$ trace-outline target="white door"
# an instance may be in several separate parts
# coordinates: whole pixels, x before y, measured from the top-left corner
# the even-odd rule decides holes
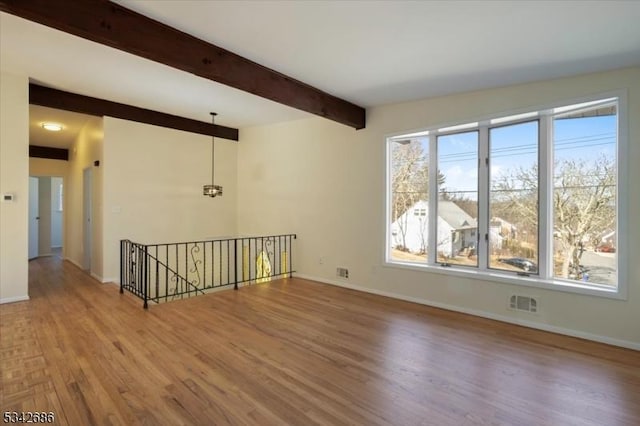
[[[91,269],[92,233],[92,168],[88,168],[83,170],[83,223],[84,247],[83,268],[89,272]]]
[[[35,177],[29,177],[29,229],[28,227],[29,238],[28,255],[30,260],[31,259],[38,257],[39,249],[39,179]]]

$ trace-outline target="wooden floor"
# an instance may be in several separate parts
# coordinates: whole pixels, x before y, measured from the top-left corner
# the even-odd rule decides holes
[[[0,306],[2,411],[54,411],[57,425],[179,425],[183,424],[326,425],[640,425],[640,353],[297,279],[281,281],[217,293],[142,309],[141,301],[128,294],[120,295],[115,285],[97,283],[70,264],[53,257],[30,262],[30,301]]]

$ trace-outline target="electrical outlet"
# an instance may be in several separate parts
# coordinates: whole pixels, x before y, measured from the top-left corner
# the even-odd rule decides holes
[[[325,257],[323,256],[321,257],[319,257],[318,264],[322,265],[325,264]]]

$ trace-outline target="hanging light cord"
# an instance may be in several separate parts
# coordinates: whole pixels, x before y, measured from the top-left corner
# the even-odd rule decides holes
[[[211,184],[214,185],[214,174],[215,154],[215,146],[214,148],[215,140],[215,135],[212,135],[212,152],[211,156],[212,160],[212,179]],[[215,116],[218,114],[214,112],[211,112],[212,120],[213,131],[215,134]]]

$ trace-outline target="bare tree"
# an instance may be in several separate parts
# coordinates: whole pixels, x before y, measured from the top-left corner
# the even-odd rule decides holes
[[[492,186],[491,193],[491,216],[499,216],[513,223],[518,223],[520,231],[537,232],[538,226],[538,183],[539,175],[537,165],[533,165],[527,168],[519,167],[509,173],[502,174]]]
[[[554,235],[562,254],[561,276],[567,278],[580,276],[580,261],[583,251],[583,244],[602,232],[611,228],[615,221],[615,208],[616,180],[615,165],[613,159],[603,156],[594,161],[561,160],[555,164],[553,198],[554,214],[553,218]],[[494,187],[499,205],[520,223],[532,229],[537,229],[538,219],[538,210],[537,191],[538,173],[537,166],[526,168],[519,168],[508,175],[504,175]]]
[[[391,144],[392,156],[392,222],[397,222],[399,229],[403,248],[406,248],[407,217],[398,221],[406,211],[414,204],[421,199],[426,199],[428,188],[428,160],[420,142],[417,140],[413,139],[409,141],[398,142]]]
[[[448,199],[453,202],[461,209],[466,213],[473,218],[477,218],[478,214],[478,204],[477,200],[474,200],[464,195],[454,194],[453,196],[449,196],[446,198],[443,197],[443,199]]]
[[[554,178],[554,229],[563,251],[562,277],[579,274],[579,265],[583,250],[583,244],[594,235],[598,234],[611,227],[615,222],[615,210],[616,180],[615,166],[612,160],[602,156],[591,164],[584,161],[565,161],[556,168],[557,172]]]

